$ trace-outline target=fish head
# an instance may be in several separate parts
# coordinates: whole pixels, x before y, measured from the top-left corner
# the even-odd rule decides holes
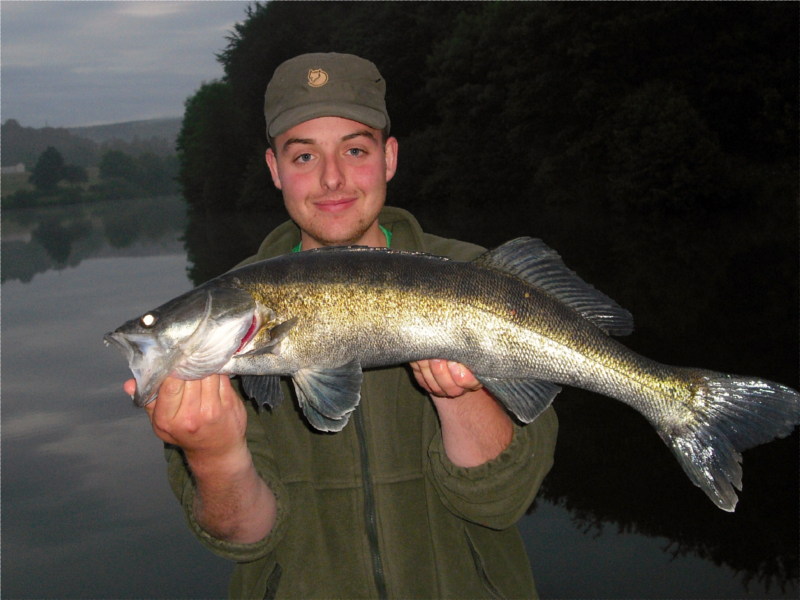
[[[168,375],[187,380],[198,379],[219,372],[232,356],[249,342],[258,330],[259,322],[257,304],[248,292],[237,287],[201,286],[131,320],[104,336],[105,343],[119,348],[125,356],[136,381],[136,391],[133,397],[135,405],[143,407],[154,400],[161,384]]]

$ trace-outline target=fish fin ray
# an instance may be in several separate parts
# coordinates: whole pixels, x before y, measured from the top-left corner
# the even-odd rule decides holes
[[[694,394],[693,404],[702,408],[696,409],[695,418],[674,424],[666,418],[656,425],[657,432],[673,452],[691,481],[703,490],[718,507],[729,512],[734,512],[738,499],[734,489],[742,490],[742,451],[790,434],[800,422],[800,394],[791,388],[761,379],[728,375],[706,371],[694,371],[694,377],[699,383]]]
[[[350,415],[359,403],[362,372],[359,362],[354,360],[339,367],[322,369],[306,368],[299,370],[292,375],[300,406],[309,422],[316,429],[332,432],[339,431],[347,424]]]
[[[532,379],[506,379],[483,376],[477,376],[480,382],[512,413],[523,423],[530,423],[549,406],[562,388],[556,384],[547,381]]]
[[[289,332],[296,324],[298,320],[298,317],[294,317],[280,323],[269,330],[270,338],[269,345],[273,346],[279,343],[287,336]]]
[[[269,340],[263,345],[248,352],[236,356],[237,359],[253,357],[265,354],[279,354],[280,347],[280,343],[288,334],[297,322],[296,316],[273,327],[269,331]]]
[[[283,400],[283,393],[280,384],[280,377],[273,375],[242,375],[240,378],[244,392],[249,396],[258,402],[258,404],[264,408],[276,408]]]
[[[607,333],[613,335],[627,335],[633,332],[634,326],[633,315],[613,300],[586,282],[566,266],[557,252],[538,239],[527,237],[519,237],[481,255],[474,261],[477,265],[510,273],[543,290],[556,298]]]

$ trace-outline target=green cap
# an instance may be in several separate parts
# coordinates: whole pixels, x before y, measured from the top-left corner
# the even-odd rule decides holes
[[[298,56],[286,61],[277,67],[266,89],[264,108],[268,137],[273,138],[298,124],[311,119],[327,116],[337,116],[360,122],[373,128],[388,131],[390,122],[385,103],[385,82],[375,65],[369,61],[354,55],[335,53],[312,53]]]

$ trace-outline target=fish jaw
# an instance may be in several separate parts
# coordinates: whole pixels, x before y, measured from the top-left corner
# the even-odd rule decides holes
[[[262,321],[255,302],[246,290],[229,287],[200,287],[128,322],[104,336],[105,344],[118,347],[125,357],[136,382],[136,390],[132,398],[136,406],[143,407],[151,403],[157,396],[159,388],[168,375],[186,380],[196,380],[221,371],[230,358],[254,337]]]
[[[118,330],[104,335],[104,341],[107,346],[116,346],[125,356],[136,383],[136,389],[132,397],[134,404],[139,407],[143,407],[149,404],[156,398],[158,389],[179,357],[177,352],[171,352],[161,344],[157,336],[145,334],[127,334]]]

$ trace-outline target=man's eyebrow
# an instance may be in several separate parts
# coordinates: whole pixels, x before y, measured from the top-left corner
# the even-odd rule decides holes
[[[348,141],[355,138],[360,137],[366,137],[374,141],[376,140],[375,136],[371,131],[367,130],[361,130],[345,136],[342,139],[342,141]]]
[[[289,138],[282,146],[283,151],[287,151],[290,146],[297,144],[298,145],[312,145],[316,143],[316,140],[309,138]],[[340,139],[344,142],[360,137],[365,137],[373,141],[377,141],[375,136],[371,131],[364,129],[366,130],[360,130],[344,136]]]
[[[290,138],[286,140],[282,146],[282,150],[286,151],[290,146],[295,144],[310,145],[314,143],[314,139],[298,138]]]

